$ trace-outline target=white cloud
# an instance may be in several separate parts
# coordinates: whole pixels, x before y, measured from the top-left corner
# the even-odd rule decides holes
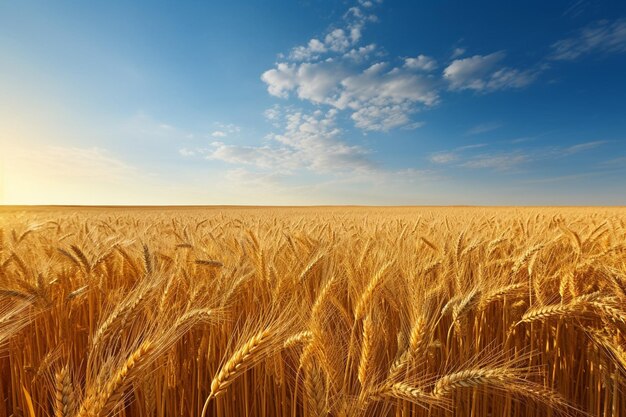
[[[437,62],[432,58],[425,55],[418,55],[417,57],[413,58],[410,57],[405,59],[405,63],[404,66],[410,69],[416,69],[426,71],[431,71],[437,68]]]
[[[500,61],[505,57],[505,53],[502,51],[498,51],[485,56],[475,55],[471,57],[454,60],[452,63],[444,72],[450,76],[455,76],[465,78],[470,78],[478,75],[482,76],[488,73],[496,63]]]
[[[289,56],[291,60],[300,61],[318,58],[320,54],[325,53],[327,49],[326,45],[318,39],[312,38],[306,46],[300,46],[293,48]]]
[[[418,103],[428,106],[435,105],[439,98],[433,82],[430,78],[415,74],[400,68],[394,68],[390,71],[386,71],[387,64],[383,63],[378,63],[371,66],[362,72],[345,77],[341,82],[343,89],[339,98],[335,104],[340,108],[345,106],[353,108],[360,108],[360,103],[373,104],[373,105],[393,103]]]
[[[214,124],[217,129],[211,133],[211,136],[215,138],[224,138],[238,133],[242,130],[240,127],[234,124],[227,124],[219,122],[215,122]]]
[[[261,78],[268,84],[268,90],[271,94],[281,97],[288,97],[290,92],[295,92],[298,98],[318,104],[326,104],[341,110],[348,109],[352,111],[351,117],[356,123],[357,127],[367,130],[386,130],[408,124],[416,105],[432,106],[437,103],[439,98],[434,80],[428,77],[415,73],[404,67],[398,67],[388,70],[388,63],[378,62],[361,71],[341,60],[314,63],[290,64],[282,63],[275,68],[264,73]]]
[[[365,46],[351,49],[343,55],[343,58],[349,59],[359,63],[368,59],[372,53],[376,50],[376,44],[370,44]]]
[[[359,2],[359,7],[351,7],[344,16],[344,26],[332,28],[322,37],[313,38],[305,45],[292,49],[288,59],[263,73],[261,77],[271,95],[285,99],[293,97],[319,105],[326,105],[347,112],[357,128],[372,131],[384,131],[401,127],[414,129],[422,125],[411,121],[411,115],[422,109],[436,105],[439,100],[440,81],[431,72],[437,68],[437,63],[433,58],[423,54],[403,59],[401,65],[394,66],[387,62],[370,62],[373,56],[379,57],[383,53],[373,44],[362,46],[357,45],[361,37],[361,32],[366,23],[377,19],[367,10],[377,2]],[[493,74],[491,82],[492,88],[504,88],[499,85],[513,85],[521,80],[523,74],[504,69]],[[454,79],[454,71],[449,71]]]
[[[264,116],[268,121],[273,122],[277,121],[280,117],[281,115],[280,106],[276,105],[275,105],[270,108],[266,109],[263,114],[264,114]]]
[[[276,68],[269,70],[262,74],[261,78],[268,86],[268,92],[276,97],[287,98],[290,92],[295,90],[299,98],[312,101],[316,103],[327,103],[330,95],[335,92],[345,72],[340,63],[332,61],[327,62],[294,64],[282,63],[277,64]]]
[[[466,58],[454,60],[449,66],[444,69],[443,76],[449,83],[451,90],[460,90],[493,91],[511,88],[521,88],[533,82],[539,74],[540,69],[520,70],[512,68],[497,66],[505,57],[504,51],[500,51],[486,55],[476,55]]]
[[[204,156],[213,160],[226,159],[237,166],[225,171],[219,184],[227,192],[247,193],[253,195],[271,196],[265,204],[322,203],[333,204],[359,203],[371,204],[374,200],[383,204],[400,195],[415,196],[415,189],[425,190],[431,180],[435,179],[433,172],[414,168],[388,169],[377,166],[368,160],[368,150],[350,145],[341,139],[342,131],[337,129],[334,119],[338,113],[335,109],[327,112],[315,111],[311,114],[281,109],[277,111],[284,130],[266,138],[267,142],[255,150],[253,146],[230,147],[227,152],[217,146],[201,151]],[[308,177],[308,173],[316,174],[315,180]],[[273,166],[268,167],[269,163],[263,158],[268,158]]]
[[[300,65],[297,72],[297,76],[296,85],[298,97],[305,100],[309,100],[315,103],[324,103],[329,104],[333,101],[333,97],[339,93],[340,86],[339,83],[347,72],[340,63],[333,61],[328,62],[314,63],[305,63]]]
[[[330,102],[339,109],[349,108],[353,110],[351,117],[356,123],[357,127],[367,130],[375,130],[384,131],[408,124],[410,120],[410,114],[416,111],[416,105],[433,106],[438,102],[439,97],[432,79],[412,73],[401,68],[397,68],[387,71],[385,63],[378,63],[371,66],[362,72],[348,76],[341,81],[341,92],[336,100]]]
[[[258,146],[231,145],[215,141],[209,149],[200,149],[195,151],[210,160],[220,160],[231,164],[244,165],[274,172],[291,173],[301,170],[306,170],[321,174],[335,172],[361,172],[374,169],[375,165],[368,159],[368,151],[358,146],[350,145],[341,139],[342,132],[336,125],[337,110],[333,109],[326,112],[318,110],[309,115],[299,111],[292,111],[282,115],[277,112],[283,131],[268,136],[268,143]]]
[[[293,151],[287,148],[274,148],[267,146],[252,146],[228,145],[221,142],[213,142],[211,151],[204,152],[207,159],[219,160],[234,164],[250,165],[265,169],[275,168],[285,170],[292,170],[298,168],[298,162]]]
[[[464,48],[458,47],[454,49],[451,55],[451,58],[454,59],[459,57],[463,55],[466,51]]]
[[[358,146],[349,145],[341,139],[342,132],[336,125],[337,110],[332,109],[325,113],[319,110],[309,115],[299,112],[294,112],[286,115],[285,127],[283,133],[271,135],[271,139],[289,148],[293,149],[300,159],[303,166],[317,172],[324,172],[362,170],[371,169],[374,165],[367,156],[368,151]]]
[[[454,60],[449,66],[444,69],[443,75],[450,83],[451,89],[466,89],[466,88],[479,90],[485,88],[485,83],[484,79],[493,71],[494,66],[504,58],[504,53],[500,51],[485,56],[477,55],[467,58]]]
[[[584,55],[596,52],[605,53],[621,53],[626,52],[626,19],[623,18],[611,21],[605,20],[595,22],[580,30],[575,36],[557,41],[551,45],[552,51],[550,58],[554,60],[574,60]]]
[[[343,53],[347,51],[360,41],[364,27],[367,22],[372,22],[377,21],[377,17],[373,14],[369,14],[359,7],[350,7],[344,16],[343,26],[331,28],[324,36],[312,38],[304,45],[297,46],[292,49],[288,56],[290,60],[298,62],[301,61],[314,61],[319,59],[324,55],[331,52],[338,53]],[[373,7],[374,3],[370,1],[366,2],[360,2],[360,6],[366,9]]]
[[[275,68],[267,71],[262,74],[261,78],[268,86],[268,92],[272,95],[284,98],[288,97],[289,91],[293,89],[296,85],[296,64],[278,63]]]
[[[343,52],[347,50],[351,46],[353,41],[351,37],[342,29],[334,29],[333,31],[327,34],[324,40],[329,50],[336,52]]]
[[[408,115],[411,111],[406,104],[391,104],[386,106],[374,105],[361,107],[350,116],[355,123],[355,126],[364,130],[379,131],[387,131],[394,128],[407,125],[410,120]]]
[[[261,77],[271,95],[285,99],[293,96],[317,105],[321,104],[348,111],[356,127],[365,130],[384,131],[399,127],[418,128],[420,123],[411,123],[410,116],[421,108],[435,105],[439,99],[437,81],[432,75],[416,73],[417,71],[430,72],[438,66],[433,58],[424,55],[403,59],[403,65],[394,67],[385,62],[370,63],[368,67],[364,65],[376,51],[376,45],[358,46],[362,30],[366,23],[377,19],[363,9],[374,6],[374,2],[360,3],[360,7],[351,7],[344,16],[345,26],[331,29],[323,38],[312,38],[307,45],[294,48],[286,61],[277,63],[275,67],[264,72]]]

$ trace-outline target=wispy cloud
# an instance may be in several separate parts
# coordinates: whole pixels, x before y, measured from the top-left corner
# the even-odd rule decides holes
[[[486,92],[524,87],[532,83],[538,76],[543,69],[540,67],[522,70],[500,65],[506,56],[503,50],[486,55],[476,55],[466,58],[456,59],[445,68],[443,72],[444,79],[448,81],[451,90],[472,90],[480,92]]]
[[[134,136],[146,138],[158,138],[185,141],[192,139],[222,139],[228,137],[234,136],[241,132],[241,127],[235,124],[231,123],[213,122],[209,129],[191,129],[160,120],[145,112],[139,111],[129,118],[123,125],[124,130]]]
[[[190,138],[193,137],[193,133],[177,127],[168,122],[160,120],[143,111],[139,111],[130,117],[124,124],[124,129],[134,135],[145,137],[154,137],[178,139]]]
[[[455,161],[459,159],[459,157],[458,153],[454,152],[439,152],[431,155],[430,154],[429,160],[434,163],[437,164],[447,164]]]
[[[280,131],[268,135],[262,145],[244,145],[213,142],[210,147],[193,149],[183,148],[179,150],[180,155],[187,158],[201,158],[213,161],[219,161],[232,165],[232,169],[227,170],[224,180],[236,187],[291,194],[296,193],[326,193],[333,189],[345,187],[382,186],[386,189],[393,186],[396,192],[412,184],[435,180],[436,176],[432,171],[412,168],[387,169],[375,163],[370,157],[370,151],[366,148],[348,143],[343,137],[345,132],[337,126],[338,109],[331,109],[327,111],[316,110],[311,113],[282,107],[272,107],[271,117]],[[314,174],[318,180],[306,185],[294,186],[289,184],[289,179],[299,177],[307,174]]]
[[[214,138],[224,138],[231,135],[239,133],[242,129],[240,127],[234,124],[226,124],[219,122],[214,123],[217,129],[212,132],[211,135]]]
[[[622,53],[626,52],[626,19],[622,18],[615,20],[601,20],[593,23],[583,28],[571,37],[560,40],[551,45],[552,51],[549,58],[553,60],[570,61],[592,53]]]
[[[589,0],[574,0],[564,11],[562,15],[572,18],[576,18],[578,16],[586,9],[589,4]]]
[[[461,47],[457,47],[453,49],[451,56],[452,59],[455,59],[465,54],[466,50],[466,49]]]
[[[603,140],[599,140],[597,141],[592,141],[578,144],[563,148],[564,149],[557,151],[565,155],[570,155],[587,151],[598,147],[607,143],[607,141]]]
[[[12,157],[13,162],[26,166],[35,167],[42,172],[46,172],[48,176],[63,178],[76,178],[115,182],[126,180],[131,177],[136,177],[139,173],[138,169],[120,159],[107,150],[98,147],[81,148],[83,147],[48,146],[37,149],[23,150],[18,149]]]
[[[508,171],[519,168],[532,162],[550,160],[555,160],[591,150],[608,142],[606,141],[590,141],[569,146],[565,146],[530,148],[522,148],[500,151],[482,152],[476,153],[475,150],[489,146],[485,144],[477,144],[460,147],[447,151],[443,151],[431,154],[429,158],[431,163],[439,165],[453,165],[458,167],[474,169],[489,169],[497,171]]]
[[[603,162],[602,164],[608,166],[617,166],[626,167],[626,156],[621,156],[623,157],[612,158]]]
[[[485,147],[487,144],[480,143],[478,144],[474,144],[466,145],[453,149],[453,150],[437,152],[430,155],[429,158],[430,162],[437,164],[449,164],[456,161],[460,160],[462,157],[464,152],[471,150]]]
[[[484,143],[479,143],[475,144],[472,144],[463,146],[456,148],[459,151],[474,149],[482,148],[488,146],[488,144]]]
[[[525,137],[520,137],[509,140],[508,142],[512,144],[518,144],[532,141],[536,139],[535,137],[531,136],[523,136]]]
[[[226,171],[224,177],[228,181],[234,183],[241,187],[245,187],[251,189],[281,189],[283,186],[282,181],[285,177],[283,174],[274,172],[264,172],[260,173],[255,171],[251,171],[245,168],[240,167],[232,169]]]
[[[498,171],[504,171],[511,170],[518,167],[523,164],[527,163],[530,159],[529,155],[519,152],[513,152],[509,153],[485,154],[473,157],[460,165],[463,167],[475,169],[492,169]]]
[[[318,110],[310,114],[299,111],[288,111],[275,116],[282,129],[281,133],[273,133],[269,135],[265,144],[256,146],[228,144],[221,142],[213,142],[210,148],[192,150],[182,149],[181,154],[192,156],[199,155],[211,160],[220,160],[231,164],[244,165],[276,172],[291,173],[301,170],[323,173],[347,171],[366,171],[374,168],[375,164],[369,159],[367,150],[358,146],[350,145],[341,139],[342,130],[338,128],[336,122],[337,110],[333,109],[326,112]]]
[[[501,123],[495,122],[491,122],[487,123],[482,123],[474,126],[467,130],[466,134],[469,135],[476,135],[493,131],[501,127],[502,125]]]
[[[579,180],[585,178],[597,176],[603,174],[602,172],[587,172],[583,173],[567,175],[548,177],[541,178],[521,181],[522,184],[543,184],[563,182]]]
[[[51,204],[103,204],[117,202],[123,202],[126,197],[126,203],[134,200],[136,192],[147,189],[160,181],[156,176],[137,167],[110,151],[99,147],[52,146],[26,147],[14,146],[4,150],[2,156],[6,177],[6,203]]]

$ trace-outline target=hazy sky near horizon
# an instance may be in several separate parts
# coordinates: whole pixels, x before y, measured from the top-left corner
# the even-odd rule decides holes
[[[200,2],[88,2],[0,1],[0,204],[413,204],[626,204],[626,2],[575,0],[504,2],[377,0],[332,1],[328,0]]]

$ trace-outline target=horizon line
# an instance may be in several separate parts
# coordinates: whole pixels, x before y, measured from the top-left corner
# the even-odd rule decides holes
[[[96,204],[92,205],[88,204],[0,204],[0,209],[33,208],[87,208],[102,209],[109,208],[113,209],[124,208],[232,208],[414,208],[521,208],[548,208],[552,207],[569,208],[601,208],[605,207],[616,208],[626,208],[626,205],[613,204],[601,205],[565,205],[556,204],[552,205],[548,204],[527,205],[487,204],[483,205],[479,204],[431,204],[418,205],[404,204],[377,205],[359,204],[322,204],[300,205],[268,205],[246,204],[155,204],[143,204],[139,205],[127,204]]]

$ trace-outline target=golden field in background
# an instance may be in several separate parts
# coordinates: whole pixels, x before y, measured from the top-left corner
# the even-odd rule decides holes
[[[262,416],[477,416],[626,415],[626,208],[381,208],[343,207],[295,208],[36,208],[0,207],[0,416]]]

